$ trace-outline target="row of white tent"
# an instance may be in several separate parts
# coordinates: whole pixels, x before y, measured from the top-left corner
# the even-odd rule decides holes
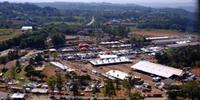
[[[106,65],[113,64],[124,63],[128,63],[132,61],[130,59],[126,57],[121,57],[113,56],[111,57],[105,56],[100,58],[94,59],[89,61],[92,65],[97,66]]]

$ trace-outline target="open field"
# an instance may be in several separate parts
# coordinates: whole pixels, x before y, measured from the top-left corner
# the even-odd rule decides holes
[[[132,32],[130,34],[142,35],[145,36],[179,36],[185,34],[187,33],[181,32],[170,30],[163,30],[149,29],[132,29]]]
[[[18,36],[22,34],[23,33],[19,30],[13,29],[0,29],[0,41],[4,41]]]

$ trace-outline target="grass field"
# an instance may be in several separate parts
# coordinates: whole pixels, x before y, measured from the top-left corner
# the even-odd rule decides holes
[[[4,41],[18,36],[22,34],[23,33],[19,30],[13,29],[0,29],[0,41]]]

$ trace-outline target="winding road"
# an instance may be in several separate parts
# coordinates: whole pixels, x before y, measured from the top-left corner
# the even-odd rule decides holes
[[[94,16],[92,16],[92,20],[87,24],[85,25],[88,26],[89,26],[95,22],[95,20]]]

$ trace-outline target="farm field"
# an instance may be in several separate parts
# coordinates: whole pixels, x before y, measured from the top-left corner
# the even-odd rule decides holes
[[[0,41],[4,41],[18,36],[22,34],[23,33],[19,30],[15,29],[0,29]]]
[[[132,34],[133,34],[145,36],[178,36],[186,34],[187,33],[181,32],[170,30],[164,30],[158,29],[160,30],[152,29],[133,29],[133,31],[129,33]]]

